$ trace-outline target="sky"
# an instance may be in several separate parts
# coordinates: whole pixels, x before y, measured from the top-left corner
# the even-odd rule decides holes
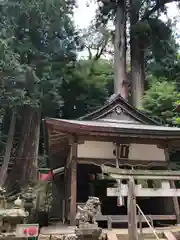
[[[80,28],[87,28],[93,18],[94,18],[97,5],[96,7],[96,5],[92,0],[90,4],[89,3],[89,7],[87,7],[87,3],[91,1],[90,0],[76,0],[78,8],[75,9],[74,14],[75,24]],[[168,8],[168,17],[171,19],[173,19],[180,20],[180,10],[178,15],[178,10],[175,3],[169,3],[171,4],[167,4]],[[177,40],[180,44],[180,21],[177,21],[175,32],[179,38],[179,41],[177,38]],[[85,57],[86,56],[86,52],[82,52],[81,55],[81,57]],[[162,16],[162,19],[165,21],[168,19],[164,16]],[[179,14],[179,18],[177,19],[177,18]]]
[[[87,7],[87,3],[91,1],[89,0],[76,0],[78,8],[75,10],[75,14],[74,15],[76,24],[81,28],[86,28],[95,15],[95,11],[97,6],[92,0],[91,3],[90,2],[89,7]],[[172,19],[177,17],[178,13],[178,10],[175,3],[169,3],[171,4],[167,4],[168,8],[168,17],[172,18]],[[178,23],[178,27],[180,30],[180,23]]]
[[[85,28],[89,25],[90,21],[94,18],[96,9],[96,4],[93,3],[93,0],[91,4],[90,3],[88,8],[87,6],[87,2],[89,1],[85,0],[76,0],[78,8],[76,8],[74,13],[75,23],[81,28]]]

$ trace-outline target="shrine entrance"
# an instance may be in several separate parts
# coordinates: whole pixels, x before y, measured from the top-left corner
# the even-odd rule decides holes
[[[137,210],[144,216],[148,217],[152,220],[176,220],[178,223],[180,220],[180,214],[178,201],[178,197],[180,197],[180,189],[176,189],[174,181],[176,180],[180,180],[180,171],[160,170],[162,171],[156,170],[128,170],[120,169],[104,166],[102,166],[102,171],[118,181],[119,181],[119,186],[115,188],[107,188],[107,196],[111,197],[118,196],[124,197],[128,196],[128,219],[132,218],[133,223],[135,227],[138,217],[137,216]],[[147,216],[149,215],[145,212],[145,208],[143,212],[142,205],[138,204],[138,196],[143,202],[143,198],[146,197],[151,199],[150,206],[156,207],[156,209],[159,208],[163,211],[162,215],[154,215],[151,208],[151,215]],[[155,188],[142,187],[142,185],[135,183],[135,180],[147,180],[145,179],[151,180],[155,179],[161,181],[161,187]],[[128,184],[123,184],[121,181],[125,179],[127,178]],[[176,215],[169,215],[168,210]],[[160,201],[163,196],[165,201]],[[154,204],[152,204],[152,200],[154,197]],[[168,202],[171,201],[172,205]],[[128,222],[132,222],[129,219]],[[169,208],[171,206],[171,211]]]
[[[120,216],[124,217],[128,215],[127,206],[127,194],[124,193],[124,205],[118,207],[117,197],[118,193],[114,191],[117,184],[116,179],[108,179],[103,177],[101,167],[93,164],[78,164],[77,169],[77,204],[82,205],[86,202],[89,196],[94,196],[99,197],[102,205],[101,206],[102,216]],[[160,197],[141,196],[141,197],[137,196],[136,201],[142,210],[145,215],[152,215],[156,216],[169,215],[173,215],[174,213],[173,202],[172,198]],[[155,225],[160,226],[159,223],[161,222],[163,225],[163,218],[159,221],[155,221]],[[149,189],[153,183],[152,181],[146,181]],[[122,180],[122,185],[126,186],[127,180]],[[143,181],[139,182],[135,180],[137,186]],[[167,223],[172,223],[172,219]],[[122,222],[127,225],[127,221]]]
[[[91,164],[79,164],[77,168],[77,203],[81,204],[86,202],[89,196],[94,196],[99,197],[99,198],[101,202],[101,210],[103,215],[127,215],[127,205],[125,204],[124,206],[120,207],[117,206],[117,197],[113,197],[111,198],[107,197],[107,188],[110,188],[115,186],[116,182],[116,180],[102,179],[102,173],[101,168],[102,167]]]

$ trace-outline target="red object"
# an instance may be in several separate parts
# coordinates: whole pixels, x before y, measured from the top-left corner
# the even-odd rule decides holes
[[[93,174],[89,174],[89,179],[91,180],[95,180],[95,175]]]
[[[33,227],[31,227],[24,229],[24,234],[27,235],[33,236],[37,235],[37,228],[32,226]]]
[[[44,181],[48,181],[52,179],[53,175],[54,174],[50,171],[46,174],[40,174],[40,180]]]
[[[121,207],[122,206],[121,197],[118,197],[117,200],[117,207]]]
[[[30,227],[29,230],[29,235],[32,236],[36,235],[37,233],[37,228],[35,227]]]

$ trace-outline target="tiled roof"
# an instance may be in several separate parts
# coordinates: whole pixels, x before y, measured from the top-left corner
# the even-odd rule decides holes
[[[133,123],[129,123],[120,121],[116,121],[94,120],[90,121],[80,120],[73,120],[55,119],[51,118],[46,121],[52,124],[56,122],[56,126],[57,125],[61,126],[62,132],[64,128],[65,133],[67,127],[69,132],[71,128],[72,129],[75,129],[94,131],[114,132],[126,134],[142,134],[157,135],[161,135],[165,136],[166,135],[170,136],[170,135],[174,136],[178,136],[180,139],[180,128],[175,127],[159,126],[153,125],[149,125]]]

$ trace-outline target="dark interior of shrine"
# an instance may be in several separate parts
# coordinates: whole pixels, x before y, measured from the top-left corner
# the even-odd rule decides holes
[[[103,178],[99,178],[98,176],[102,176],[102,174],[100,166],[88,164],[79,164],[77,170],[77,203],[81,203],[86,202],[89,196],[95,196],[100,198],[101,204],[101,211],[103,215],[127,215],[127,198],[125,198],[125,203],[122,207],[117,206],[117,197],[107,197],[107,187],[115,187],[116,181]],[[167,204],[167,197],[166,199],[161,197],[153,198],[148,197],[144,198],[136,198],[138,204],[142,210],[145,215],[168,215],[173,214],[172,204]],[[155,221],[155,224],[160,226],[163,225],[163,221]],[[173,200],[169,198],[168,201]],[[172,223],[166,221],[166,223]],[[169,205],[171,205],[170,207],[169,209]]]

